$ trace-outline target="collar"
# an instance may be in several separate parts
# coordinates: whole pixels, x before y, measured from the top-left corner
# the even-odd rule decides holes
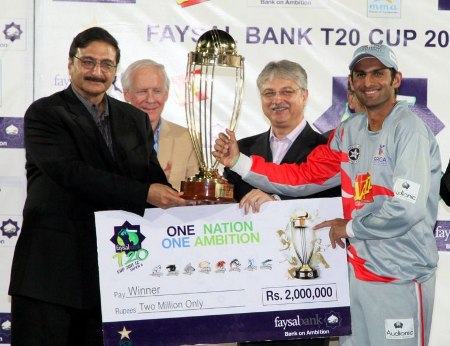
[[[161,130],[162,120],[162,118],[160,118],[156,127],[154,133],[155,142],[158,142],[160,130]]]
[[[72,90],[76,96],[80,101],[87,109],[92,116],[102,119],[109,116],[109,108],[107,100],[106,102],[106,97],[103,98],[102,102],[104,106],[105,111],[101,114],[98,113],[98,107],[90,102],[85,98],[80,95],[73,87],[74,86],[70,85]]]
[[[271,126],[270,131],[269,138],[270,142],[272,142],[276,140],[280,141],[282,140],[286,140],[292,143],[300,134],[306,126],[307,121],[304,118],[293,130],[284,137],[283,138],[279,138],[275,137]]]
[[[157,126],[153,134],[154,139],[154,143],[153,147],[156,153],[158,153],[159,149],[159,139],[161,126],[162,122],[162,118],[160,118],[158,122]]]

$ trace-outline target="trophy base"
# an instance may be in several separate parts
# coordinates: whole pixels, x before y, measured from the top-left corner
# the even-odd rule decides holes
[[[219,174],[217,169],[213,169],[201,168],[199,173],[185,181],[181,181],[181,190],[183,193],[182,198],[186,200],[191,204],[196,205],[219,204],[236,203],[233,197],[233,184],[228,183],[228,181]]]
[[[310,279],[314,279],[318,277],[318,271],[315,269],[314,269],[308,265],[303,265],[301,268],[296,271],[295,278],[300,279],[305,279],[309,280]]]
[[[220,183],[218,182],[208,182],[186,181],[182,181],[181,184],[181,190],[184,194],[180,197],[196,205],[224,204],[229,203],[236,203],[233,197],[233,185],[228,183],[225,181]]]

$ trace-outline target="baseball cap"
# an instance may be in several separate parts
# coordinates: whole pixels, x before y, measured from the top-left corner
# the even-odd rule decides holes
[[[352,60],[349,66],[351,72],[356,64],[363,59],[372,57],[377,59],[384,65],[388,68],[393,68],[398,72],[397,59],[394,53],[388,46],[380,44],[375,44],[371,45],[365,45],[360,47],[354,52]]]

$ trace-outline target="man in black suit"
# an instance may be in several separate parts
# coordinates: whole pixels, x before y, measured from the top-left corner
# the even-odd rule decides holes
[[[271,62],[266,65],[257,78],[257,84],[261,97],[262,110],[270,122],[271,126],[267,132],[262,133],[239,140],[239,150],[247,155],[259,155],[270,161],[277,163],[298,163],[306,161],[307,155],[317,146],[327,142],[327,138],[314,130],[304,118],[304,110],[308,99],[307,74],[303,67],[297,63],[286,60]],[[225,168],[224,176],[234,185],[234,196],[243,206],[254,207],[258,210],[262,203],[272,200],[285,199],[293,199],[288,196],[276,196],[267,194],[243,181],[240,176],[229,169]],[[328,197],[340,196],[340,188],[334,188],[307,197],[309,198]]]
[[[147,207],[155,206],[163,208],[185,205],[185,201],[170,187],[153,151],[153,136],[149,120],[145,113],[128,104],[109,97],[106,93],[113,81],[120,58],[120,52],[117,41],[104,29],[93,27],[78,34],[73,40],[69,51],[68,68],[72,83],[67,89],[36,101],[28,109],[25,115],[25,137],[27,184],[27,197],[23,212],[22,230],[16,246],[12,267],[9,293],[12,298],[12,344],[16,346],[81,345],[103,345],[94,211],[122,209],[142,215]]]
[[[266,132],[242,139],[238,142],[240,151],[248,155],[259,155],[270,161],[278,163],[298,163],[306,161],[307,155],[317,146],[327,142],[327,138],[314,131],[304,118],[304,109],[308,100],[307,74],[300,64],[286,60],[271,62],[266,65],[257,78],[257,84],[261,97],[262,110],[270,122],[271,128]],[[224,174],[230,183],[234,184],[234,195],[248,213],[250,207],[257,212],[263,202],[281,199],[292,199],[292,197],[270,195],[244,182],[239,175],[226,168]],[[328,345],[328,339],[304,339],[306,340],[278,341],[241,344],[246,346],[255,345],[260,345],[318,346]],[[334,188],[307,197],[309,198],[328,197],[340,196],[340,188]]]

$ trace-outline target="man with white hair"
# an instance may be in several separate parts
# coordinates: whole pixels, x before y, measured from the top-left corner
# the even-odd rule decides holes
[[[121,77],[121,81],[124,93],[124,97],[126,101],[146,112],[150,120],[154,135],[154,148],[161,166],[166,174],[168,180],[175,189],[180,190],[180,183],[198,172],[198,161],[194,151],[188,130],[186,128],[164,119],[161,116],[169,94],[170,81],[165,71],[165,67],[161,64],[149,59],[145,59],[136,61],[127,67]]]

